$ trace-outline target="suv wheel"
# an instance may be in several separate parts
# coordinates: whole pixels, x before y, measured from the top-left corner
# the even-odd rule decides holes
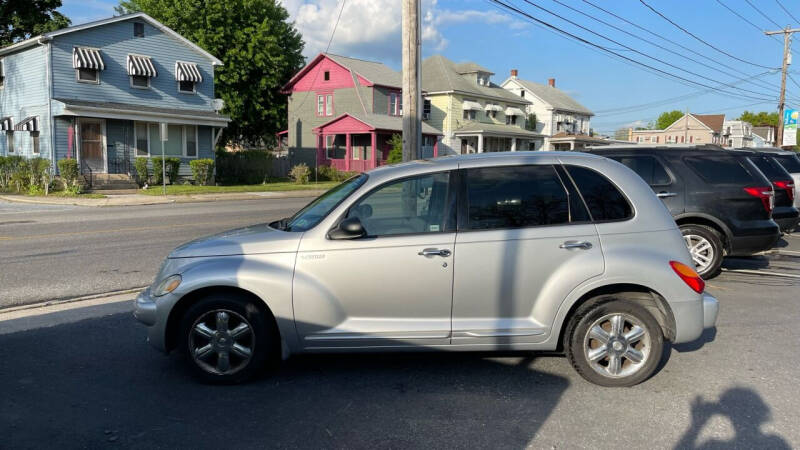
[[[572,365],[581,376],[594,384],[610,387],[624,387],[636,385],[650,377],[656,369],[661,358],[663,349],[663,336],[661,328],[657,321],[645,307],[634,302],[603,296],[592,300],[578,309],[571,322],[567,332],[566,354]]]
[[[703,279],[710,279],[718,275],[722,262],[724,250],[721,238],[715,230],[707,226],[690,224],[680,226],[680,229],[698,273]]]
[[[255,375],[263,366],[275,345],[271,324],[260,309],[250,300],[242,296],[225,294],[214,294],[200,300],[189,308],[182,320],[180,331],[181,348],[194,372],[204,380],[216,383],[235,383],[243,381]]]

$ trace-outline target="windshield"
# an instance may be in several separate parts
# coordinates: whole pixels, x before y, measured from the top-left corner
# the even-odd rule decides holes
[[[361,174],[350,179],[331,189],[313,201],[298,212],[288,220],[286,226],[282,228],[286,231],[306,231],[314,227],[324,218],[337,206],[352,193],[365,183],[367,179],[367,175]]]

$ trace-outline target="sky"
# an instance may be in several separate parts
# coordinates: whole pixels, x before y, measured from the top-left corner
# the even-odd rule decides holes
[[[590,124],[595,131],[610,135],[615,129],[647,125],[662,112],[675,109],[697,113],[722,113],[733,120],[743,111],[777,111],[783,38],[765,36],[762,31],[790,25],[800,27],[800,3],[795,0],[712,0],[693,1],[647,0],[501,0],[519,10],[592,43],[580,43],[524,16],[506,10],[489,0],[422,0],[423,57],[439,53],[457,62],[473,61],[495,72],[492,81],[499,84],[507,78],[511,69],[518,69],[520,78],[541,83],[555,77],[557,86],[596,113]],[[304,54],[308,59],[325,50],[330,40],[330,53],[382,62],[399,71],[401,54],[401,0],[281,0],[306,43]],[[115,0],[63,0],[61,11],[77,24],[114,15]],[[790,68],[790,78],[787,82],[787,105],[800,108],[800,69]],[[648,5],[696,37],[692,37],[649,9]],[[620,55],[615,57],[590,44],[594,44]],[[656,70],[678,75],[686,80],[675,79]],[[712,89],[721,87],[730,92],[724,95]],[[646,69],[630,59],[651,66]],[[342,15],[333,32],[339,11]],[[609,15],[592,4],[618,16]]]

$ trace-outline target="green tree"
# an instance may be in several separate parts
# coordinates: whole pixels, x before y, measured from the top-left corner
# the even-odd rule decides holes
[[[273,135],[287,127],[287,101],[280,89],[304,64],[302,53],[304,44],[301,36],[292,23],[288,23],[288,11],[276,0],[121,0],[116,10],[120,13],[139,11],[145,12],[217,57],[225,64],[215,71],[215,88],[217,96],[224,100],[225,106],[222,112],[230,116],[232,120],[224,131],[223,142],[257,143],[261,141],[269,141]]]
[[[751,112],[744,110],[737,120],[740,120],[748,122],[754,126],[779,126],[780,121],[777,112]]]
[[[402,137],[400,134],[393,134],[388,142],[391,148],[391,149],[387,158],[387,164],[393,164],[402,162],[403,155],[402,154],[402,144],[403,146]]]
[[[663,112],[657,119],[655,125],[655,129],[661,130],[665,129],[671,125],[680,118],[684,116],[684,113],[678,110],[671,110],[673,111]]]
[[[71,22],[67,17],[55,10],[62,6],[62,0],[0,0],[0,48],[33,36],[69,26]]]

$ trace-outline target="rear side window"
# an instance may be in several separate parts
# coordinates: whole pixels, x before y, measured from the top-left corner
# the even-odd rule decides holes
[[[738,158],[731,156],[698,156],[684,158],[684,162],[707,182],[714,184],[736,184],[741,185],[754,182],[753,178],[747,170],[742,165]]]
[[[606,221],[623,220],[632,217],[632,209],[629,202],[613,183],[604,176],[593,170],[577,166],[565,166],[574,181],[584,200],[594,221]]]
[[[612,156],[611,158],[619,162],[628,167],[638,174],[642,179],[650,185],[666,185],[671,183],[671,179],[667,173],[663,165],[655,157],[642,155],[643,156]]]
[[[787,172],[769,156],[754,156],[749,158],[756,166],[769,180],[787,179]]]
[[[800,158],[796,155],[775,155],[774,157],[788,172],[793,173],[800,173]]]
[[[565,224],[587,219],[585,211],[580,203],[571,200],[567,189],[553,166],[549,165],[533,165],[527,166],[492,167],[466,170],[467,200],[467,229],[480,230]]]

